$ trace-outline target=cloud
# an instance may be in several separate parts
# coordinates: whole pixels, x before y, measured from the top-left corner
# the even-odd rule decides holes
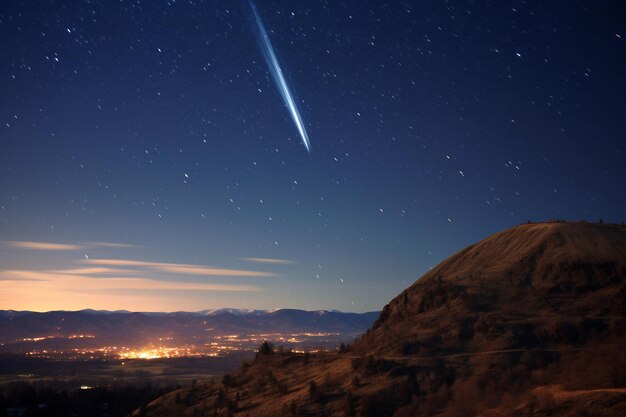
[[[86,248],[85,246],[81,245],[70,244],[48,243],[43,242],[21,241],[7,241],[6,243],[13,248],[33,250],[58,251],[65,251],[82,250]]]
[[[113,278],[105,280],[93,280],[89,283],[95,284],[95,281],[98,281],[97,285],[92,285],[93,289],[127,289],[150,290],[175,290],[225,292],[253,292],[262,291],[261,287],[250,285],[187,282],[162,281],[145,278]],[[89,288],[89,284],[87,287],[81,281],[81,289]]]
[[[127,269],[105,268],[95,267],[93,268],[78,268],[58,270],[0,270],[0,280],[5,281],[15,281],[19,280],[34,281],[44,281],[57,278],[78,277],[103,279],[108,277],[97,276],[100,275],[135,275],[142,274],[142,271]]]
[[[113,248],[136,248],[141,246],[129,244],[105,242],[87,242],[79,244],[68,244],[27,241],[6,241],[5,243],[11,247],[19,249],[54,251],[66,251],[85,250],[96,247]]]
[[[142,267],[146,266],[153,265],[159,264],[158,263],[143,261],[132,260],[120,259],[88,259],[81,262],[93,265],[118,266]]]
[[[73,265],[63,268],[57,266],[46,269],[0,269],[0,304],[3,308],[45,310],[74,308],[125,309],[179,310],[181,306],[193,302],[197,307],[212,300],[244,299],[267,290],[261,281],[258,285],[247,282],[228,281],[227,277],[273,277],[278,275],[268,272],[252,270],[221,268],[190,264],[155,262],[127,259],[97,259],[77,259]],[[42,247],[36,242],[20,242],[15,247],[25,248]],[[65,248],[53,250],[75,250]]]
[[[138,248],[142,247],[140,245],[130,244],[121,243],[103,242],[85,242],[85,245],[96,247],[118,248]]]
[[[0,272],[0,281],[40,281],[48,279],[48,275],[42,275],[42,272],[35,271],[17,270],[4,270]],[[5,286],[4,282],[2,286]]]
[[[273,273],[261,271],[232,269],[222,268],[216,268],[207,266],[171,263],[167,263],[143,261],[120,259],[87,259],[82,262],[89,265],[110,266],[137,267],[142,267],[161,272],[174,273],[188,275],[211,276],[225,276],[248,277],[273,277],[278,275]]]
[[[4,308],[22,309],[26,308],[39,311],[74,308],[125,309],[179,310],[181,305],[187,305],[192,301],[199,308],[205,303],[217,300],[249,298],[251,294],[263,293],[266,289],[262,282],[258,285],[248,282],[226,281],[226,277],[271,277],[276,275],[268,272],[238,269],[214,268],[209,266],[122,259],[82,259],[69,268],[27,269],[0,269],[0,305]]]
[[[263,291],[261,287],[250,285],[209,283],[165,281],[147,278],[127,277],[122,276],[104,279],[82,275],[57,273],[50,271],[15,270],[0,271],[0,278],[3,282],[3,286],[15,293],[21,290],[25,293],[45,293],[50,290],[74,292],[112,290],[140,290],[144,291],[159,290],[204,291],[227,292],[254,292]]]
[[[113,268],[101,267],[88,267],[84,268],[75,268],[59,270],[48,271],[55,274],[80,275],[89,275],[110,274],[114,274],[135,275],[141,273],[142,271],[130,269]]]
[[[161,271],[175,273],[192,275],[213,276],[227,276],[250,277],[269,277],[276,276],[275,274],[261,271],[244,270],[228,269],[199,266],[185,265],[177,265],[161,265],[155,268]]]
[[[283,265],[290,265],[295,264],[295,262],[288,260],[281,259],[267,258],[245,257],[241,258],[238,258],[244,261],[264,264]]]

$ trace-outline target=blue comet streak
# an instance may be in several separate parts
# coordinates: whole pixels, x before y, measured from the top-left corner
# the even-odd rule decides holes
[[[258,11],[254,4],[250,0],[250,5],[260,32],[263,46],[263,52],[275,82],[288,108],[293,120],[296,125],[302,139],[302,141],[307,151],[310,152],[310,143],[306,129],[295,101],[288,86],[275,54],[273,48]]]

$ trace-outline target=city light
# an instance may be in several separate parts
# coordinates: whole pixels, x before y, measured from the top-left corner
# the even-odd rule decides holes
[[[341,336],[337,333],[312,333],[304,332],[283,334],[279,333],[218,335],[194,339],[193,344],[188,340],[176,340],[172,337],[156,336],[140,342],[115,345],[95,346],[91,343],[83,346],[74,344],[70,347],[63,348],[59,347],[52,348],[45,346],[25,352],[30,356],[44,358],[74,359],[87,360],[98,359],[105,360],[109,359],[128,360],[151,360],[190,357],[222,357],[235,352],[254,352],[262,342],[267,340],[276,345],[296,353],[312,352],[319,351],[322,346],[328,347]],[[45,336],[21,339],[18,341],[25,342],[41,342],[48,339],[70,339],[76,341],[83,339],[98,339],[93,335],[76,334],[68,336]]]

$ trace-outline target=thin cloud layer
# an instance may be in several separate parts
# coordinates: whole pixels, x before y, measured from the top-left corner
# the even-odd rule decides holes
[[[54,251],[67,251],[82,250],[86,247],[82,245],[70,244],[49,243],[43,242],[20,241],[9,241],[4,242],[11,247],[19,249],[35,250]]]
[[[248,257],[244,257],[242,258],[238,258],[244,261],[264,264],[283,265],[291,265],[295,264],[295,262],[288,260],[282,259],[268,258]]]
[[[154,262],[122,259],[87,259],[82,262],[89,265],[107,266],[138,267],[148,268],[152,270],[163,272],[188,275],[209,276],[261,277],[273,277],[278,275],[273,273],[261,271],[232,269],[222,268],[217,268],[199,265]]]
[[[265,290],[257,285],[166,281],[141,277],[131,277],[117,276],[104,279],[87,275],[53,273],[45,271],[6,270],[0,272],[0,280],[2,287],[0,294],[0,305],[9,309],[28,309],[38,311],[62,309],[80,309],[84,308],[148,310],[160,311],[176,309],[175,305],[183,300],[188,300],[191,293],[198,299],[210,300],[215,297],[224,298],[229,293],[233,297],[245,297],[252,293],[259,293]]]
[[[216,299],[246,299],[267,290],[262,278],[278,277],[276,273],[250,269],[237,269],[204,265],[112,258],[82,258],[82,254],[75,254],[76,258],[68,264],[66,252],[100,248],[128,251],[139,246],[105,242],[85,242],[76,244],[24,241],[0,241],[9,247],[19,250],[44,251],[56,251],[63,256],[48,260],[50,266],[38,265],[37,269],[29,267],[17,267],[0,269],[0,304],[6,308],[45,310],[73,308],[136,309],[177,309],[182,300],[192,300],[198,306]],[[245,258],[249,261],[264,264],[289,264],[289,261],[261,258]],[[261,279],[258,285],[250,283],[249,278]],[[240,278],[245,281],[235,280],[231,278]]]
[[[142,271],[131,269],[114,268],[100,267],[86,267],[84,268],[74,268],[58,270],[53,270],[48,272],[57,274],[80,275],[107,275],[111,274],[136,275],[142,272]]]
[[[0,275],[6,288],[15,291],[21,289],[27,292],[38,291],[46,291],[51,289],[75,292],[102,290],[173,290],[196,291],[254,292],[263,291],[261,287],[250,285],[209,283],[166,281],[156,279],[119,276],[103,279],[86,275],[56,273],[51,271],[6,270],[0,271]]]
[[[122,243],[104,242],[85,242],[85,245],[96,247],[117,248],[140,248],[141,246],[139,245]]]
[[[108,242],[88,242],[76,244],[51,243],[47,242],[23,241],[5,241],[5,244],[13,248],[31,250],[54,251],[68,251],[85,250],[97,247],[108,248],[136,248],[141,246],[129,244]]]

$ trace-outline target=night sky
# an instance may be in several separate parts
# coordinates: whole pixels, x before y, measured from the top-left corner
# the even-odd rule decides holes
[[[503,229],[531,220],[559,219],[623,222],[626,216],[626,11],[623,1],[377,1],[259,0],[255,3],[311,142],[309,154],[271,73],[250,4],[246,1],[12,1],[0,4],[0,309],[123,309],[143,311],[197,310],[223,307],[271,309],[280,307],[358,311],[376,310],[434,265],[467,245]]]

